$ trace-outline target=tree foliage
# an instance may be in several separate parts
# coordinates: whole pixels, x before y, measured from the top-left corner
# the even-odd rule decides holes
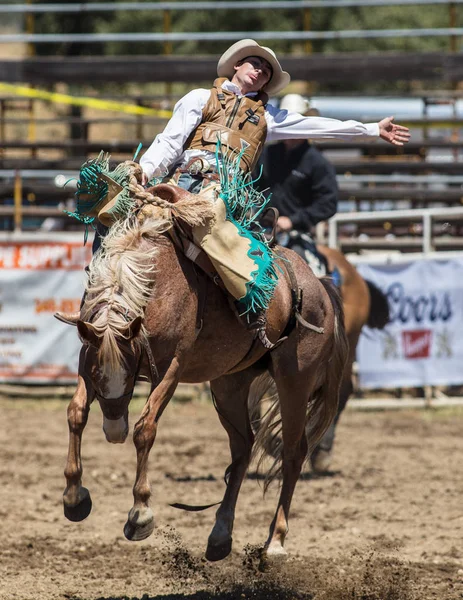
[[[337,8],[321,7],[310,11],[311,29],[315,31],[336,31],[349,29],[356,30],[446,27],[450,26],[449,6],[444,5],[393,6]],[[171,21],[171,32],[208,32],[233,31],[242,32],[244,37],[254,31],[299,31],[303,29],[304,15],[302,9],[248,10],[222,10],[171,11],[167,16]],[[49,13],[35,16],[35,29],[37,33],[150,32],[164,32],[164,15],[162,11],[140,10],[73,14]],[[336,52],[433,51],[449,49],[449,38],[435,36],[406,38],[400,35],[394,38],[377,38],[363,39],[360,34],[353,39],[317,40],[312,43],[314,52]],[[166,46],[161,43],[128,43],[36,45],[39,53],[63,55],[88,54],[122,55],[135,54],[160,54],[166,51]],[[173,43],[171,49],[174,54],[192,55],[219,54],[229,46],[230,42],[204,42],[191,41]],[[279,53],[302,53],[307,48],[302,41],[292,42],[279,39],[269,39],[267,43]],[[457,25],[463,21],[463,6],[457,5]],[[61,3],[61,0],[41,0],[35,3]]]

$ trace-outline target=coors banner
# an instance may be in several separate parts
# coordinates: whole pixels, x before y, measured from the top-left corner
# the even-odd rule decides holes
[[[387,295],[391,314],[391,323],[382,331],[372,330],[367,327],[362,332],[357,355],[360,377],[360,386],[368,388],[388,388],[430,385],[463,384],[463,256],[446,260],[426,259],[411,262],[376,266],[361,264],[358,269],[362,276],[378,285]]]

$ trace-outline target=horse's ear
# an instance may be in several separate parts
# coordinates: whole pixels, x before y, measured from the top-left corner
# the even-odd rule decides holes
[[[96,347],[99,347],[101,340],[97,334],[94,326],[90,323],[79,320],[77,323],[78,332],[81,338],[85,341]]]
[[[140,315],[134,319],[123,329],[121,329],[121,335],[126,339],[130,340],[135,338],[139,335],[141,328],[143,319]]]

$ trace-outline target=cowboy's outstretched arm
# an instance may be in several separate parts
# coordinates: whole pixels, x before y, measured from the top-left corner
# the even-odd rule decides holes
[[[358,141],[365,141],[380,137],[392,143],[401,145],[409,140],[409,133],[407,128],[391,123],[392,119],[390,116],[379,123],[362,123],[354,120],[342,121],[335,119],[320,117],[305,117],[299,114],[277,109],[269,104],[265,113],[268,129],[267,142],[288,139],[297,139]]]
[[[408,142],[410,138],[410,134],[409,129],[403,126],[393,123],[394,117],[388,117],[379,122],[379,134],[381,138],[390,143],[396,145],[401,146]]]

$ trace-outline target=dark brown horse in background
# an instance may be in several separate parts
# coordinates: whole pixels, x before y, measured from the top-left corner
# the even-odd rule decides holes
[[[339,405],[337,415],[312,454],[311,461],[314,471],[319,472],[326,471],[330,466],[336,426],[340,417],[353,390],[352,379],[352,370],[356,355],[356,350],[362,328],[366,325],[372,328],[383,329],[389,321],[389,308],[387,299],[383,292],[372,283],[364,279],[357,270],[345,257],[339,250],[317,244],[317,250],[326,258],[330,272],[337,268],[341,277],[341,285],[340,290],[343,304],[345,325],[349,349],[348,356],[342,380],[339,399]]]
[[[134,169],[130,190],[143,206],[139,213],[113,225],[90,266],[88,283],[78,328],[83,344],[80,354],[78,384],[68,409],[69,449],[65,475],[64,510],[68,520],[79,521],[87,517],[91,509],[90,493],[82,484],[81,439],[92,401],[97,398],[103,413],[103,426],[108,442],[123,443],[128,435],[128,408],[137,378],[144,377],[151,381],[151,390],[140,418],[134,425],[133,439],[137,455],[137,470],[133,489],[134,503],[123,531],[128,540],[142,540],[154,530],[154,515],[149,505],[148,456],[155,440],[159,420],[179,382],[210,382],[219,418],[229,436],[232,462],[227,470],[227,487],[208,541],[206,556],[209,560],[221,560],[231,552],[233,523],[239,490],[250,461],[254,438],[248,415],[248,400],[262,397],[273,381],[278,392],[284,448],[281,466],[282,482],[280,497],[264,550],[264,558],[278,558],[285,554],[284,545],[292,496],[304,461],[316,445],[336,414],[339,388],[347,351],[339,296],[329,282],[318,281],[301,258],[290,251],[278,248],[280,270],[279,281],[268,312],[267,335],[275,343],[284,332],[288,337],[270,352],[254,340],[252,334],[239,323],[224,292],[210,281],[174,244],[169,232],[177,220],[192,226],[204,223],[208,216],[208,206],[198,196],[190,195],[173,205],[165,199],[176,201],[172,187],[164,185],[145,191],[140,185],[141,171]],[[296,322],[290,280],[285,264],[289,259],[303,296],[298,316],[324,331],[319,333]],[[151,204],[143,204],[150,195]],[[306,426],[311,433],[307,441]]]
[[[356,349],[362,329],[366,325],[372,328],[382,329],[389,321],[389,308],[387,299],[384,293],[372,283],[364,279],[355,268],[340,251],[321,245],[317,245],[317,249],[326,259],[329,272],[333,272],[336,267],[341,279],[340,291],[343,305],[345,329],[348,343],[348,355],[342,377],[337,414],[321,439],[312,452],[310,459],[312,469],[319,474],[325,472],[330,468],[336,427],[342,413],[353,390],[352,375],[353,366],[356,356]],[[282,451],[281,438],[277,427],[273,427],[273,435],[266,438],[265,443],[265,449],[267,453],[275,458],[279,457]],[[262,419],[263,409],[260,403],[250,406],[252,424],[256,431],[261,431],[262,427],[267,427],[266,419]],[[270,406],[274,403],[270,395]]]

